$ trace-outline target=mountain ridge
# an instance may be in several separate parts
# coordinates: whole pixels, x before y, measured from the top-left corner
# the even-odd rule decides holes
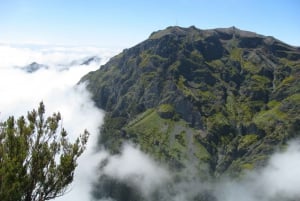
[[[56,70],[62,71],[67,70],[68,70],[73,67],[76,66],[90,65],[92,63],[100,63],[101,59],[100,57],[96,56],[88,56],[90,57],[85,57],[81,59],[77,60],[74,60],[69,63],[65,64],[56,64],[55,66]],[[50,66],[36,62],[34,62],[22,67],[15,67],[21,69],[26,72],[29,73],[34,73],[42,69],[48,70],[50,67],[53,68],[53,66]]]
[[[122,143],[129,140],[139,145],[141,149],[163,163],[168,164],[171,169],[180,172],[191,164],[197,169],[199,178],[209,174],[215,177],[225,174],[238,176],[245,170],[263,167],[269,156],[278,148],[283,148],[288,140],[299,135],[300,118],[296,115],[300,112],[300,50],[274,38],[240,30],[234,27],[222,29],[201,30],[194,27],[185,28],[177,27],[169,27],[166,29],[152,33],[148,39],[114,57],[99,69],[84,76],[81,81],[88,81],[87,87],[91,92],[96,105],[107,112],[98,145],[108,148],[113,153],[118,153]]]

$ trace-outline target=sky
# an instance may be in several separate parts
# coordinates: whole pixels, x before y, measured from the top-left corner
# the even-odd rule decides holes
[[[240,29],[252,31],[261,34],[275,37],[291,45],[300,46],[300,0],[150,0],[42,0],[0,0],[0,43],[11,44],[30,44],[107,47],[128,48],[148,38],[152,32],[176,25],[186,27],[194,25],[201,29],[205,29],[235,26]]]

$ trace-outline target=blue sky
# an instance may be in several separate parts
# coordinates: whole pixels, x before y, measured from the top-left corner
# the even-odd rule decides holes
[[[177,25],[185,27],[193,25],[199,28],[203,29],[235,26],[241,29],[253,31],[265,35],[270,35],[292,45],[300,46],[300,0],[0,0],[0,42],[13,43],[33,43],[71,45],[89,45],[101,47],[120,47],[125,48],[130,47],[144,40],[153,32],[170,26]]]

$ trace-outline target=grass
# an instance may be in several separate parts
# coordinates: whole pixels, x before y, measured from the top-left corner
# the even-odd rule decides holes
[[[168,104],[163,104],[159,106],[158,112],[165,113],[170,112],[174,112],[174,107],[172,105]]]
[[[250,163],[245,163],[241,165],[241,168],[244,170],[253,170],[254,169],[254,165]]]
[[[193,137],[191,138],[191,142],[188,141],[188,135],[197,136],[197,130],[190,128],[188,123],[182,120],[174,121],[171,119],[161,118],[158,113],[158,110],[154,109],[151,109],[138,116],[125,127],[126,132],[131,136],[134,136],[138,139],[134,140],[140,143],[141,149],[149,153],[159,160],[168,162],[169,161],[179,161],[182,163],[188,162],[189,158],[189,154],[191,154],[189,146],[193,146],[193,153],[198,160],[204,162],[204,163],[209,161],[210,156],[206,149]],[[160,106],[160,110],[169,111],[167,110],[173,109],[172,105],[164,104]]]
[[[245,150],[246,149],[251,145],[256,142],[257,142],[258,138],[258,135],[254,134],[247,134],[249,135],[242,136],[242,137],[239,141],[238,149],[240,150],[241,149]]]
[[[242,57],[242,51],[244,51],[240,48],[235,48],[231,50],[230,55],[230,59],[234,60],[235,61],[241,61]]]
[[[260,70],[259,65],[256,65],[249,61],[243,61],[242,64],[242,68],[248,72],[253,73],[251,74],[255,74],[259,73],[259,72],[261,69]]]

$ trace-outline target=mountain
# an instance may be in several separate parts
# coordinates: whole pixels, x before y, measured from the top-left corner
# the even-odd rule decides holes
[[[41,69],[48,69],[49,67],[47,65],[41,64],[34,62],[30,64],[21,68],[23,70],[29,73],[33,73]]]
[[[96,56],[89,56],[91,57],[86,57],[82,59],[75,60],[73,61],[69,64],[66,66],[71,66],[86,65],[90,65],[92,63],[100,63],[101,59],[100,57]]]
[[[217,177],[225,175],[239,176],[245,170],[259,168],[265,165],[268,158],[276,149],[284,149],[287,141],[300,135],[300,48],[291,46],[271,37],[237,29],[236,27],[202,30],[195,27],[184,28],[175,26],[152,33],[148,39],[114,57],[97,71],[91,72],[82,78],[81,82],[88,81],[88,88],[91,92],[96,105],[107,112],[99,141],[99,146],[105,146],[112,154],[120,153],[121,144],[128,140],[139,145],[141,149],[163,163],[168,165],[170,169],[180,172],[190,166],[196,168],[198,176],[204,178],[207,174]],[[100,190],[94,194],[101,197]],[[126,200],[115,196],[115,200]],[[140,200],[131,196],[131,200]],[[99,186],[106,186],[100,182]]]
[[[101,58],[96,56],[92,56],[92,57],[87,58],[82,61],[80,65],[89,65],[94,62],[95,63],[100,63],[101,59]]]
[[[97,64],[101,62],[101,58],[97,56],[92,56],[90,57],[86,57],[81,59],[75,60],[67,64],[58,64],[53,67],[57,68],[55,69],[61,71],[68,70],[73,67],[76,66],[81,66],[85,65],[85,66],[93,64],[91,63],[95,63]],[[42,64],[36,62],[32,62],[32,63],[23,67],[18,67],[28,73],[33,73],[41,69],[48,69],[50,68],[48,65]]]

